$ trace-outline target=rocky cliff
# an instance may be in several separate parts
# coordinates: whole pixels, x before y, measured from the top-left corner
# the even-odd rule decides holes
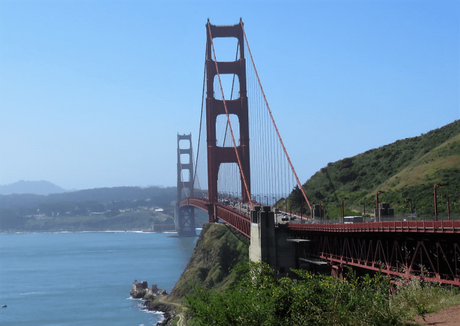
[[[205,224],[202,231],[190,260],[171,293],[170,298],[174,300],[179,299],[193,291],[193,286],[201,286],[207,288],[214,288],[225,287],[234,281],[235,276],[231,270],[240,262],[248,259],[249,245],[249,239],[229,226],[224,224],[212,223],[210,224]]]
[[[161,294],[155,284],[150,289],[146,281],[138,282],[134,282],[131,291],[131,296],[135,298],[144,298],[146,309],[165,312],[165,320],[158,325],[173,325],[173,321],[177,315],[182,325],[184,322],[184,317],[181,313],[182,309],[181,301],[184,296],[192,293],[194,287],[199,286],[207,288],[225,288],[235,281],[237,275],[231,271],[240,262],[248,259],[249,244],[249,240],[244,236],[229,226],[224,224],[213,223],[211,224],[205,224],[202,231],[190,260],[186,268],[183,272],[170,295]]]

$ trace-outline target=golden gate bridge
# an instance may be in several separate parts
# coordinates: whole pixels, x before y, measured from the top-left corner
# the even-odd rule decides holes
[[[417,278],[460,286],[460,249],[459,245],[460,221],[408,221],[374,222],[347,224],[325,224],[315,217],[314,209],[307,197],[296,173],[280,134],[259,77],[242,21],[232,26],[214,26],[208,20],[206,27],[206,45],[200,127],[196,155],[192,148],[191,135],[178,135],[178,197],[176,225],[179,236],[195,236],[194,207],[207,211],[210,223],[223,221],[251,239],[251,246],[257,246],[256,259],[264,261],[281,274],[292,268],[329,269],[334,274],[341,275],[346,265],[364,273],[380,271],[394,278]],[[304,203],[300,208],[302,214],[304,205],[310,214],[296,223],[277,224],[275,210],[289,211],[287,196],[295,189],[299,190]],[[223,40],[230,40],[234,44],[235,59],[231,61],[218,61]]]

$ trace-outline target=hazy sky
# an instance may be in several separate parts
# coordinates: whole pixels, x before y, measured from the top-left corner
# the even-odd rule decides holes
[[[176,136],[178,132],[198,134],[206,36],[205,24],[208,18],[215,25],[237,24],[242,17],[255,62],[277,124],[302,183],[327,164],[407,137],[418,136],[460,118],[460,1],[349,1],[345,0],[317,1],[229,1],[81,0],[0,0],[0,185],[23,180],[47,180],[67,189],[82,189],[99,187],[160,185],[173,187],[176,183]]]

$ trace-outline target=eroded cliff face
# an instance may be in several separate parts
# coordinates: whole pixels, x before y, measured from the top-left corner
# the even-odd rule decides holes
[[[176,300],[182,298],[185,294],[190,294],[194,286],[201,286],[207,288],[223,288],[227,286],[235,280],[236,276],[232,271],[236,264],[248,259],[249,240],[231,227],[227,225],[215,223],[209,223],[204,225],[202,231],[190,260],[171,293],[170,300]]]

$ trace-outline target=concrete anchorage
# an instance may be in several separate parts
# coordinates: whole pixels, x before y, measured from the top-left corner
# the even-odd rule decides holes
[[[289,230],[286,224],[275,224],[275,215],[269,206],[255,206],[251,213],[251,238],[249,252],[249,259],[254,262],[263,262],[268,264],[275,272],[278,276],[284,276],[290,272],[290,269],[296,269],[300,268],[296,253],[296,247],[295,243],[288,241],[289,237]]]

